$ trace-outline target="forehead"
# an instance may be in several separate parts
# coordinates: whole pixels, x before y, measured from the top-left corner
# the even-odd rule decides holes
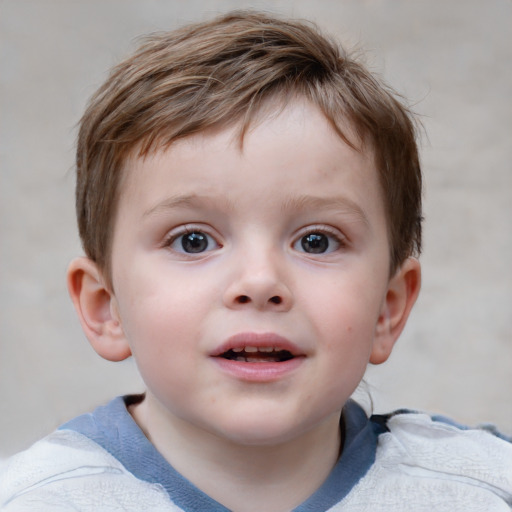
[[[331,123],[316,106],[300,97],[290,102],[274,101],[264,105],[243,132],[240,122],[228,127],[211,128],[175,141],[166,148],[142,157],[132,156],[125,167],[121,193],[121,206],[144,204],[147,209],[169,197],[210,196],[215,195],[233,201],[240,199],[235,192],[258,195],[262,198],[280,196],[283,201],[297,201],[296,197],[329,195],[338,196],[344,187],[354,202],[366,202],[367,192],[377,194],[377,205],[382,202],[372,151],[355,149],[344,142]],[[348,124],[342,130],[352,140],[356,139]]]

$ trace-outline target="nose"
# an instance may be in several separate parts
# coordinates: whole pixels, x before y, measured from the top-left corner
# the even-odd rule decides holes
[[[263,261],[256,262],[254,258],[246,258],[240,257],[233,274],[231,280],[224,293],[224,304],[231,309],[250,308],[280,312],[288,311],[292,307],[293,299],[290,288],[286,282],[285,272],[280,271],[276,262],[268,255]]]

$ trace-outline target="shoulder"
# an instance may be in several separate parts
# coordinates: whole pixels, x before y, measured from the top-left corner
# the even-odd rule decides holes
[[[391,459],[399,454],[411,462],[416,462],[426,467],[438,468],[444,471],[451,468],[450,472],[473,476],[483,481],[490,480],[501,473],[511,478],[508,483],[512,484],[512,445],[506,438],[495,431],[491,432],[489,428],[471,428],[460,425],[446,418],[408,411],[400,411],[388,416],[386,420],[386,432],[380,437],[379,448],[382,454]]]
[[[17,511],[39,511],[77,510],[90,511],[102,509],[130,511],[149,510],[176,510],[169,501],[166,492],[158,485],[139,480],[127,471],[120,462],[95,442],[83,435],[71,430],[58,430],[35,444],[29,449],[10,458],[2,466],[0,474],[0,510],[8,512]]]
[[[461,426],[443,418],[405,411],[400,411],[384,416],[374,416],[369,420],[379,425],[382,432],[379,436],[374,464],[349,497],[354,510],[382,511],[391,510],[395,512],[408,510],[423,511],[510,511],[512,506],[512,444],[503,437],[497,436],[485,429],[473,429]]]

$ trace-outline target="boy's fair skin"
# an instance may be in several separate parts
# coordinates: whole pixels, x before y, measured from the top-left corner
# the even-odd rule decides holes
[[[173,467],[210,496],[234,511],[285,511],[301,503],[322,484],[337,461],[343,444],[339,413],[360,382],[368,363],[379,364],[387,359],[406,322],[420,289],[420,264],[410,256],[391,274],[388,221],[372,148],[363,144],[347,145],[319,109],[305,98],[297,95],[292,99],[271,98],[261,109],[240,142],[237,123],[204,130],[173,142],[170,146],[141,157],[134,153],[125,163],[113,231],[111,256],[111,283],[93,260],[81,257],[70,264],[68,287],[84,330],[94,349],[104,358],[117,361],[133,355],[147,388],[144,401],[130,407],[136,423]],[[358,139],[347,122],[346,132],[354,143]]]

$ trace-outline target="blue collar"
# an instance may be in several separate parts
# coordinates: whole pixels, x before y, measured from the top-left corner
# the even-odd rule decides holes
[[[159,484],[165,488],[173,502],[187,512],[229,512],[226,508],[201,491],[179,473],[169,464],[144,435],[127,410],[128,405],[142,399],[139,395],[114,398],[108,405],[99,407],[92,413],[82,415],[61,426],[60,429],[73,430],[91,439],[115,457],[131,473],[139,479],[152,483]],[[385,423],[369,421],[363,410],[356,402],[349,400],[343,409],[340,424],[344,434],[344,443],[341,457],[327,479],[315,493],[292,512],[316,512],[329,509],[344,498],[367,472],[375,460],[378,435],[386,431]]]

